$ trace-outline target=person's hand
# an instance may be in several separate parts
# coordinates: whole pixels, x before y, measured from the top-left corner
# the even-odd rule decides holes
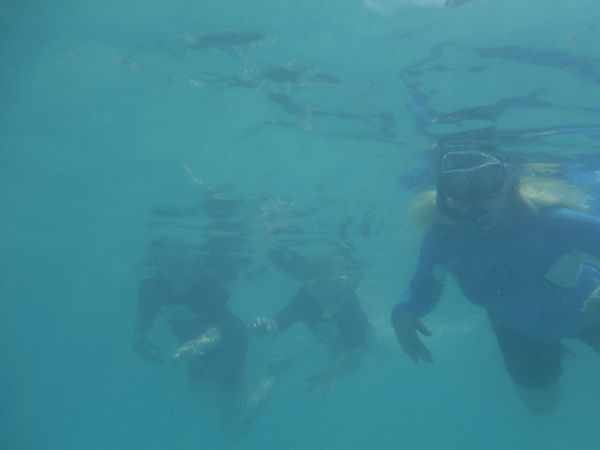
[[[276,334],[278,330],[278,326],[277,321],[273,318],[262,317],[258,317],[251,323],[251,330],[256,336],[262,337],[268,335],[272,335]]]
[[[600,312],[600,287],[597,287],[583,303],[582,312],[588,317],[592,317],[596,315]]]
[[[198,337],[186,342],[172,353],[171,357],[173,361],[177,361],[183,356],[189,354],[202,356],[211,349],[215,348],[220,341],[222,336],[221,331],[216,327],[212,327]]]
[[[137,336],[133,342],[134,351],[143,359],[150,362],[159,364],[163,362],[163,356],[161,351],[159,347],[153,342],[145,336]]]
[[[419,333],[425,336],[431,336],[432,334],[423,324],[417,316],[409,312],[404,312],[399,315],[394,324],[395,333],[398,341],[407,355],[411,357],[416,362],[422,361],[431,362],[433,357],[430,352],[422,342],[418,334]]]

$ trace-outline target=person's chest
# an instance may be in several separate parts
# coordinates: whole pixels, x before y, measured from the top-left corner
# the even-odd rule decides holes
[[[475,232],[471,233],[458,233],[446,240],[442,262],[457,279],[463,289],[479,293],[512,294],[531,287],[542,281],[547,270],[565,251],[560,243],[550,237],[539,227],[533,223],[528,226],[510,226],[492,233]]]
[[[161,309],[161,314],[170,322],[179,322],[183,321],[196,322],[209,322],[214,321],[222,315],[223,306],[219,300],[207,296],[197,295],[190,295],[184,293],[174,297],[170,303],[164,305]]]

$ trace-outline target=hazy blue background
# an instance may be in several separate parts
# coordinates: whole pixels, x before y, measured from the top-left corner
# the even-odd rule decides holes
[[[359,0],[237,1],[5,1],[0,2],[0,299],[0,449],[63,450],[237,448],[260,449],[596,449],[598,442],[595,420],[598,413],[600,359],[578,343],[569,344],[578,354],[567,362],[563,382],[564,401],[556,413],[543,419],[530,416],[519,402],[502,365],[498,349],[484,317],[449,285],[443,303],[426,321],[436,335],[428,341],[436,359],[433,365],[414,365],[398,350],[387,321],[390,309],[412,273],[421,231],[405,225],[405,207],[415,194],[398,183],[399,174],[425,165],[422,156],[433,143],[417,131],[409,93],[398,77],[401,70],[427,57],[435,44],[453,42],[439,59],[440,66],[417,77],[433,108],[443,113],[544,89],[544,98],[556,108],[509,111],[495,123],[500,128],[549,127],[567,123],[598,124],[599,82],[572,70],[498,59],[482,59],[468,49],[511,46],[566,52],[597,65],[600,36],[600,6],[597,1],[477,0],[460,8],[422,7],[381,0],[373,10]],[[183,367],[154,367],[139,360],[131,349],[137,280],[145,273],[142,262],[148,242],[163,231],[199,242],[204,238],[171,223],[154,222],[149,212],[157,205],[190,203],[206,193],[207,186],[246,199],[243,212],[254,268],[267,267],[265,272],[238,280],[232,288],[232,307],[244,320],[276,310],[297,286],[271,267],[264,255],[278,244],[268,225],[293,210],[323,207],[318,215],[297,222],[307,236],[334,241],[341,223],[348,217],[373,217],[377,232],[351,235],[359,257],[370,264],[360,290],[362,302],[380,335],[382,350],[324,401],[306,396],[303,379],[323,364],[325,354],[310,356],[285,379],[247,439],[230,445],[216,429],[210,401],[202,408],[190,395]],[[395,117],[393,142],[355,133],[358,124],[340,117],[293,116],[268,99],[269,92],[288,96],[308,110],[359,114],[372,120],[384,111]],[[231,49],[187,50],[185,37],[228,30],[260,32],[260,45]],[[267,358],[311,342],[311,335],[299,329],[277,342],[250,342],[249,381],[257,381]],[[285,65],[335,75],[342,84],[319,86],[261,80],[261,71]],[[598,151],[593,139],[566,134],[561,148],[529,147],[521,150],[561,153]],[[208,82],[222,76],[258,81],[253,89],[219,86]],[[163,346],[169,346],[167,331],[157,328]]]

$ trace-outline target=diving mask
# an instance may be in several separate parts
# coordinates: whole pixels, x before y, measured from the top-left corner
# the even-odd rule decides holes
[[[456,151],[447,153],[441,157],[438,167],[437,182],[439,192],[455,201],[462,203],[470,203],[494,199],[500,192],[507,175],[507,167],[505,162],[493,155],[476,151]]]

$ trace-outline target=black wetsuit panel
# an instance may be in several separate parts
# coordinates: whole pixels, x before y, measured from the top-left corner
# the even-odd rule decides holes
[[[221,340],[217,346],[202,356],[190,359],[190,376],[194,379],[210,376],[214,377],[219,385],[230,387],[245,380],[245,362],[248,338],[245,325],[227,306],[228,293],[226,287],[220,279],[209,271],[200,273],[180,294],[175,292],[172,283],[159,275],[140,281],[138,303],[139,316],[152,320],[161,309],[167,309],[165,317],[172,331],[181,343],[198,337],[211,327],[217,327],[221,333]]]
[[[294,298],[275,318],[279,326],[279,330],[283,332],[295,323],[301,322],[314,333],[318,335],[322,327],[333,326],[336,330],[335,336],[328,343],[333,352],[337,353],[367,345],[368,320],[360,305],[359,300],[353,290],[347,290],[340,293],[344,297],[337,300],[339,303],[332,314],[327,318],[325,309],[305,285],[299,291]]]

